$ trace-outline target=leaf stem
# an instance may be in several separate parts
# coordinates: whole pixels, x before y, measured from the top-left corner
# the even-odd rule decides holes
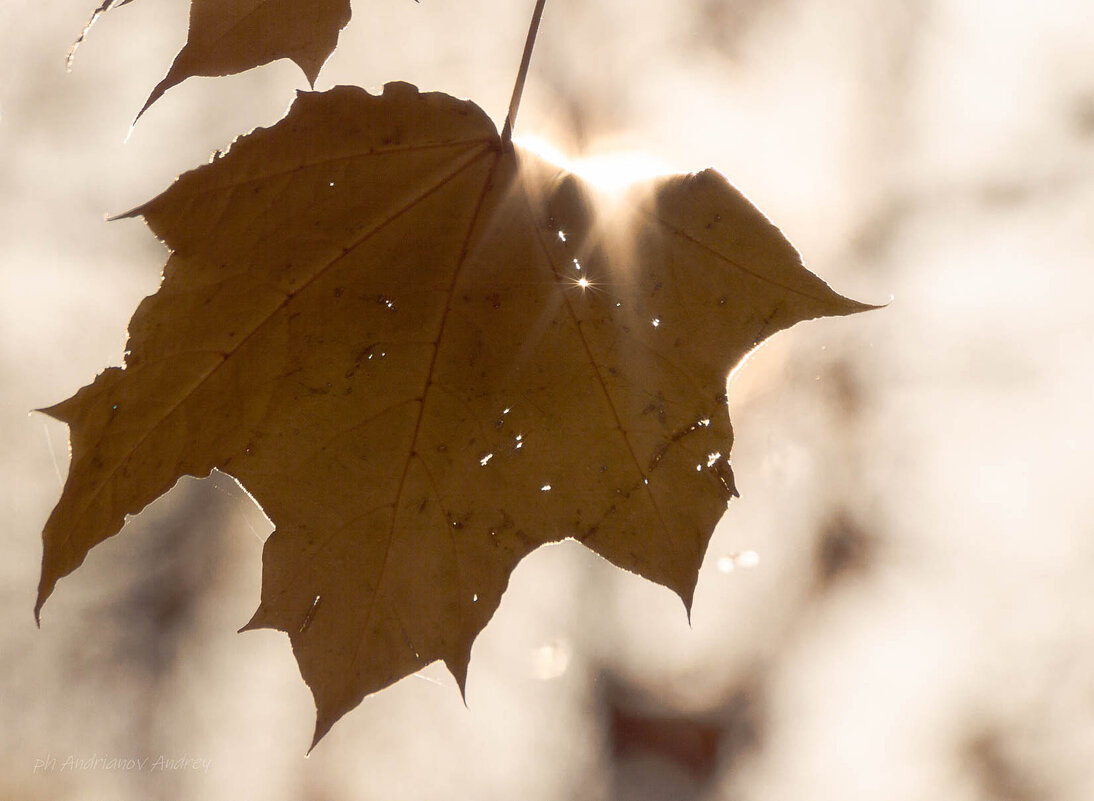
[[[512,133],[529,67],[532,52],[546,0],[537,0],[533,13],[516,81],[501,136],[501,140],[504,147],[509,147],[511,143]]]

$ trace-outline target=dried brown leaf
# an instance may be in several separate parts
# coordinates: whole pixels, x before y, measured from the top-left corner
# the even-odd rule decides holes
[[[802,267],[798,255],[777,229],[715,171],[662,178],[610,204],[572,174],[503,144],[488,116],[471,103],[393,83],[378,98],[351,87],[300,94],[284,121],[239,139],[226,156],[180,177],[166,192],[136,210],[172,250],[159,291],[141,303],[131,322],[126,367],[107,369],[90,385],[46,412],[71,425],[72,463],[62,496],[47,524],[38,610],[62,576],[183,475],[206,476],[214,467],[238,478],[277,527],[264,546],[262,600],[248,627],[286,631],[318,709],[315,741],[365,696],[440,658],[463,686],[473,640],[495,612],[515,564],[542,544],[573,537],[619,566],[672,588],[688,606],[712,530],[736,491],[728,457],[732,439],[725,394],[727,373],[762,339],[801,320],[862,310]]]
[[[187,42],[175,58],[166,76],[154,89],[138,114],[138,118],[169,89],[194,76],[224,76],[234,74],[283,58],[289,58],[301,68],[311,85],[315,83],[322,66],[336,47],[340,31],[347,25],[351,17],[350,0],[192,0]]]

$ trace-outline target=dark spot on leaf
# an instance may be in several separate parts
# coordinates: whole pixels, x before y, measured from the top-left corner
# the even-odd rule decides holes
[[[310,607],[306,613],[298,631],[298,633],[304,633],[310,626],[314,619],[316,613],[320,606],[322,600],[320,595],[316,595],[314,598]]]

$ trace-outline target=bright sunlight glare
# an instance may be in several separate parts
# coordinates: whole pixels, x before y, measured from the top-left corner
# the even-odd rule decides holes
[[[619,194],[637,183],[675,172],[668,163],[648,153],[633,149],[606,150],[575,157],[568,156],[544,138],[535,136],[514,136],[514,142],[521,147],[579,176],[599,190],[611,194]]]

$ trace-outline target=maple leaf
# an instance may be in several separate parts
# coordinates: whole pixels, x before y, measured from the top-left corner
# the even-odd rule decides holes
[[[73,571],[92,548],[185,475],[206,476],[214,467],[239,479],[276,526],[264,547],[261,603],[246,628],[285,630],[317,707],[316,741],[363,697],[440,658],[463,687],[472,643],[494,613],[518,560],[545,543],[573,537],[615,564],[673,589],[688,607],[711,532],[736,490],[728,456],[732,438],[725,393],[728,372],[764,338],[801,320],[870,308],[838,295],[807,270],[783,235],[715,171],[657,179],[619,203],[602,202],[579,178],[508,144],[477,105],[396,82],[375,97],[353,86],[300,94],[283,121],[238,139],[227,154],[179,178],[167,191],[125,216],[141,215],[171,250],[159,291],[142,302],[132,319],[125,368],[108,368],[73,397],[45,411],[71,427],[72,461],[62,496],[47,523],[37,613],[60,577]]]
[[[347,25],[351,17],[350,0],[191,0],[188,40],[175,58],[167,74],[153,90],[138,114],[138,118],[169,89],[193,76],[224,76],[237,73],[283,58],[289,58],[297,64],[313,86],[324,63],[336,47],[340,31]],[[93,14],[92,21],[103,11],[117,4],[108,0]]]

